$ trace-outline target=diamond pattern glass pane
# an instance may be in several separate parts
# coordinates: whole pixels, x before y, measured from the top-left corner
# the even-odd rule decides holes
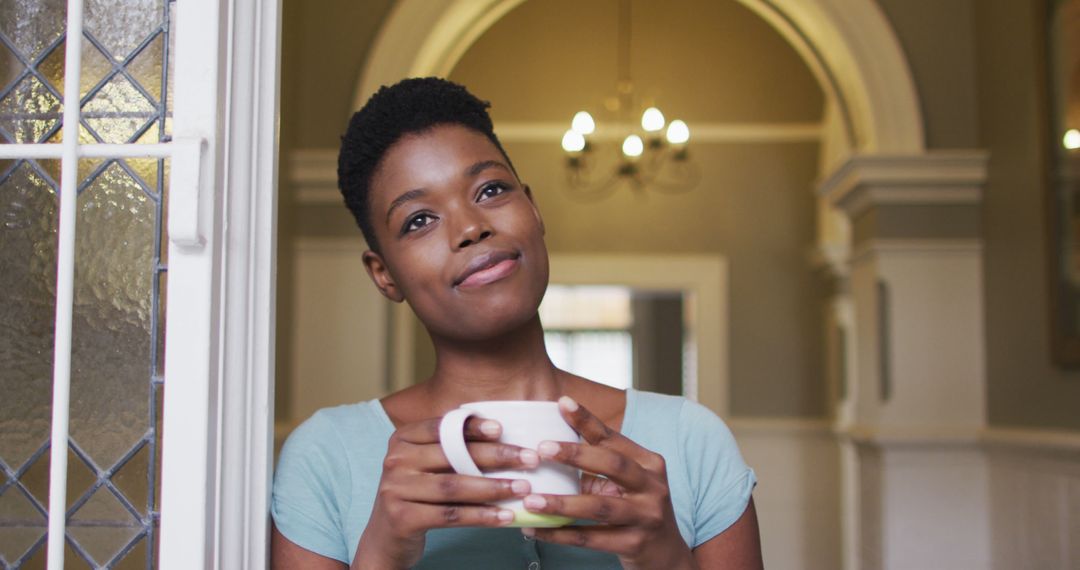
[[[117,499],[107,488],[101,487],[82,506],[70,520],[68,532],[85,550],[98,565],[104,565],[108,563],[142,531],[142,524]]]
[[[85,31],[105,47],[115,60],[120,61],[127,59],[136,48],[162,26],[163,20],[162,0],[87,0],[85,4]]]
[[[132,83],[123,76],[117,75],[97,92],[92,99],[83,105],[84,123],[91,128],[100,142],[120,144],[132,141],[137,133],[157,116],[156,108]]]
[[[4,0],[0,5],[0,32],[9,43],[29,60],[37,59],[44,51],[63,36],[66,16],[66,0]]]
[[[79,161],[69,461],[67,568],[152,568],[157,549],[160,457],[161,374],[166,276],[164,253],[167,161],[150,159]],[[57,222],[58,161],[7,161],[0,163],[0,313],[0,568],[44,568],[46,530]],[[82,143],[160,143],[170,124],[171,11],[176,3],[163,0],[86,0],[86,29],[82,47],[81,122],[78,131]],[[62,98],[64,71],[64,0],[0,0],[0,143],[61,142]]]
[[[25,69],[25,67],[13,51],[0,42],[0,89],[6,88],[17,80]]]
[[[7,521],[14,523],[0,531],[0,560],[9,561],[14,561],[24,557],[30,550],[45,534],[47,525],[45,513],[41,512],[19,488],[13,485],[0,492],[0,511]]]
[[[60,120],[62,112],[60,99],[34,76],[27,76],[13,87],[0,101],[0,133],[6,142],[19,143],[31,143],[43,141]]]

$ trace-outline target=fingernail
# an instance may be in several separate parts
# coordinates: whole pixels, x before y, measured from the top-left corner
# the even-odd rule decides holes
[[[498,520],[503,523],[508,523],[513,522],[515,516],[513,511],[504,509],[498,511],[497,516]]]
[[[553,457],[558,454],[560,447],[558,443],[551,441],[544,441],[539,444],[538,451],[541,456],[547,458]]]
[[[539,464],[539,457],[535,451],[525,449],[520,452],[519,458],[523,465],[530,468],[536,468]]]
[[[528,494],[531,490],[531,486],[529,482],[524,480],[514,480],[511,484],[511,488],[515,495],[524,495]]]
[[[521,528],[521,531],[523,535],[530,538],[535,536],[536,532],[537,531],[533,528]]]
[[[501,427],[497,421],[488,420],[481,423],[480,427],[480,431],[484,434],[490,437],[497,437],[501,432]]]
[[[526,508],[533,509],[543,509],[547,503],[543,496],[536,495],[530,495],[524,498],[523,502]]]
[[[569,412],[573,412],[578,410],[579,406],[577,402],[573,399],[567,396],[561,396],[558,401],[561,407],[565,410]]]

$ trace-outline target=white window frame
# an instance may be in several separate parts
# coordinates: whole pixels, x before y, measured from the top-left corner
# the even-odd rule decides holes
[[[261,568],[267,566],[268,512],[272,453],[274,312],[276,228],[276,180],[280,15],[280,0],[183,0],[175,5],[173,141],[159,144],[83,145],[72,135],[59,144],[0,144],[0,158],[62,159],[50,488],[48,568],[64,568],[67,463],[76,194],[76,162],[81,157],[149,157],[170,159],[168,295],[166,311],[166,355],[164,396],[159,567],[165,570],[203,568]],[[64,126],[79,125],[83,0],[68,0]]]
[[[277,178],[276,174],[279,90],[280,0],[185,0],[177,5],[174,137],[203,137],[208,141],[200,183],[200,215],[206,243],[200,250],[169,243],[169,293],[167,315],[160,567],[164,570],[202,568],[264,568],[268,566],[269,500],[272,462]]]

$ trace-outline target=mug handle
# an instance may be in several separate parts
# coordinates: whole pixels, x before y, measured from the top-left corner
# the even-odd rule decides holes
[[[452,468],[459,474],[475,476],[484,476],[469,454],[464,435],[464,425],[468,418],[477,414],[474,410],[459,408],[448,412],[442,419],[439,426],[439,437],[441,447]]]

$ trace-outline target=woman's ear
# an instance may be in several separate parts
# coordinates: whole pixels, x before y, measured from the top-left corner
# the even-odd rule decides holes
[[[371,250],[366,250],[362,256],[363,263],[369,276],[381,294],[390,300],[399,303],[405,298],[397,286],[393,277],[390,273],[381,255]]]
[[[533,210],[533,213],[539,225],[541,231],[541,235],[546,235],[546,231],[543,220],[538,207],[532,193],[530,186],[526,184],[523,187],[525,193],[529,200]]]

